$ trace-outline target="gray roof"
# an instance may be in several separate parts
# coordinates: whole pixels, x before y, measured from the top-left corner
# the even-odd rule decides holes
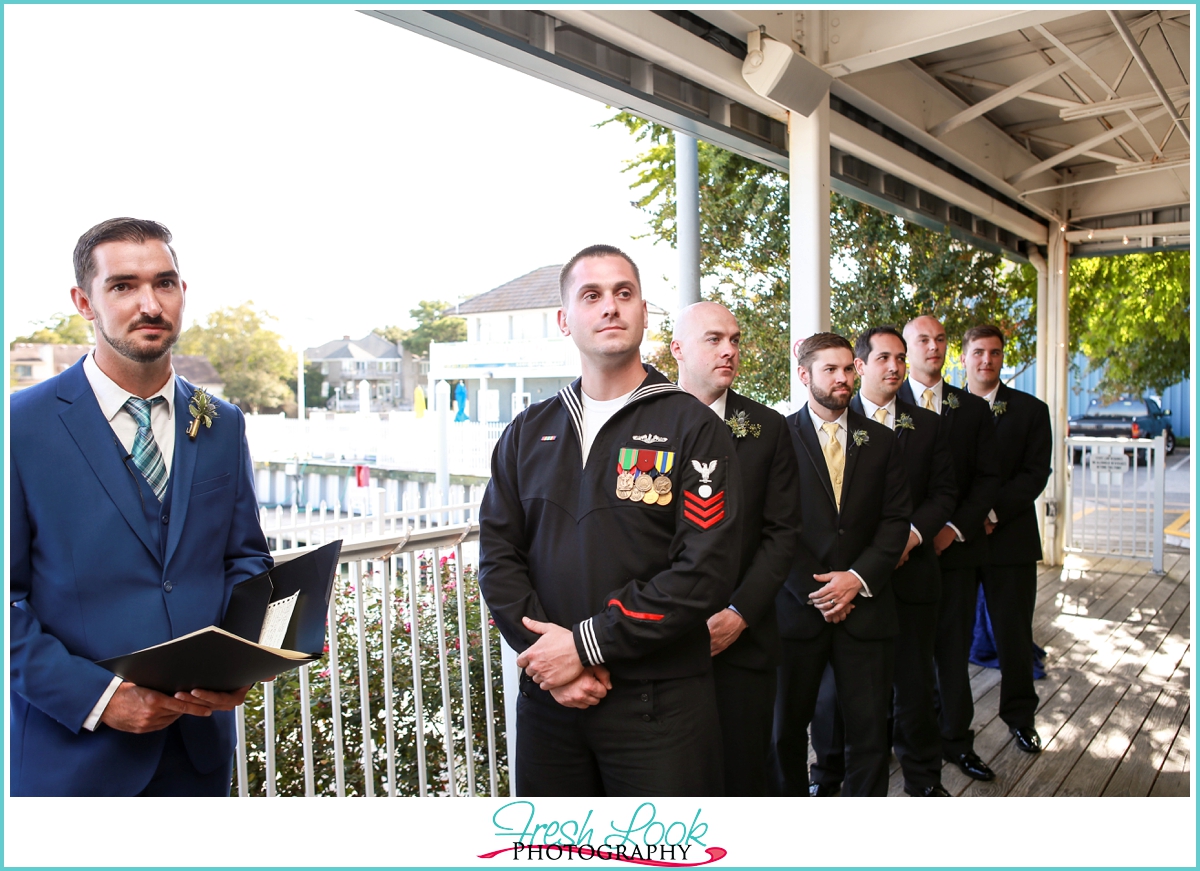
[[[205,355],[188,355],[172,354],[172,364],[177,375],[196,385],[212,385],[225,383]]]
[[[541,267],[464,302],[454,308],[446,309],[446,315],[467,314],[500,311],[549,308],[556,308],[560,306],[559,284],[558,279],[562,264]]]
[[[351,360],[402,359],[402,351],[398,346],[375,333],[370,333],[360,339],[354,340],[344,338],[327,342],[317,347],[305,349],[305,357],[311,361],[346,359]]]

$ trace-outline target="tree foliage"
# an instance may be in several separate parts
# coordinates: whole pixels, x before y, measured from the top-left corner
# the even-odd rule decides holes
[[[325,379],[320,363],[305,361],[305,408],[321,408],[325,406],[326,397],[322,396],[321,387],[322,383]],[[297,380],[294,373],[287,383],[295,396],[298,392]]]
[[[77,313],[65,314],[60,312],[41,322],[35,322],[36,329],[29,335],[17,337],[10,343],[10,347],[18,343],[52,344],[92,344],[94,340],[90,323]]]
[[[493,685],[499,796],[509,794],[499,631],[489,621],[488,644],[484,651],[481,621],[485,615],[474,569],[467,565],[462,571],[465,627],[458,626],[458,590],[452,555],[436,564],[422,552],[417,559],[417,602],[414,610],[407,597],[408,580],[402,570],[390,581],[380,574],[362,579],[362,591],[336,580],[336,630],[345,794],[364,796],[362,704],[359,676],[357,595],[361,592],[365,625],[371,766],[376,796],[388,795],[387,723],[383,676],[382,622],[384,611],[382,584],[391,583],[388,605],[392,643],[391,655],[396,788],[400,796],[419,795],[418,739],[423,746],[430,795],[448,795],[451,769],[446,760],[446,730],[439,653],[438,603],[440,599],[447,651],[445,662],[450,690],[450,726],[455,752],[454,781],[458,795],[467,794],[460,641],[466,644],[473,775],[478,793],[488,794],[490,785],[483,657],[489,656]],[[303,736],[299,672],[292,670],[274,680],[276,792],[284,797],[305,795]],[[309,666],[314,792],[318,795],[336,795],[336,777],[331,660],[327,644],[326,655]],[[247,792],[251,795],[264,795],[266,772],[263,683],[252,688],[246,699]],[[419,684],[413,683],[413,611],[421,670]],[[420,689],[420,731],[417,724],[418,693]]]
[[[831,199],[831,328],[851,339],[868,326],[886,323],[900,325],[922,313],[933,312],[942,319],[952,340],[971,325],[992,321],[1011,336],[1006,361],[1017,366],[1032,359],[1036,342],[1036,282],[996,254],[962,243],[947,231],[935,232],[834,193]],[[743,330],[742,367],[737,387],[762,402],[774,403],[789,396],[790,388],[789,207],[787,175],[702,141],[698,147],[701,235],[701,273],[717,281],[709,297],[728,306]],[[622,112],[610,120],[622,124],[646,149],[623,168],[635,176],[630,187],[642,195],[633,204],[648,213],[649,235],[674,246],[676,241],[674,137],[670,130]],[[666,350],[650,361],[673,369]]]
[[[1166,251],[1071,260],[1070,273],[1071,352],[1081,351],[1088,357],[1087,372],[1102,371],[1098,391],[1109,397],[1124,393],[1139,395],[1145,391],[1159,393],[1188,375],[1190,368],[1190,251]]]
[[[417,307],[410,310],[409,315],[417,322],[417,326],[402,339],[403,347],[415,356],[427,356],[431,342],[461,342],[467,339],[467,328],[465,318],[444,314],[450,306],[448,302],[424,300],[418,303]],[[385,329],[395,330],[398,328],[390,327]]]
[[[404,343],[411,335],[412,331],[393,325],[386,325],[388,326],[374,328],[372,332],[395,344],[400,345]]]
[[[177,346],[179,353],[205,355],[225,382],[224,392],[227,399],[246,411],[256,412],[262,409],[278,408],[294,398],[296,356],[283,347],[281,336],[264,325],[274,319],[267,312],[257,310],[251,300],[243,304],[214,311],[203,324],[197,323],[183,332]]]

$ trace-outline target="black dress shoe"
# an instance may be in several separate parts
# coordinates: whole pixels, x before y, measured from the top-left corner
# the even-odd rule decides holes
[[[1025,726],[1020,727],[1014,727],[1010,729],[1016,744],[1023,751],[1029,753],[1037,753],[1041,752],[1042,748],[1040,737],[1033,727]]]
[[[915,797],[949,797],[952,795],[939,783],[927,787],[911,790],[906,786],[904,790],[907,795]]]
[[[995,774],[981,758],[971,751],[958,754],[949,754],[945,755],[946,760],[959,766],[963,773],[973,779],[983,781],[991,781],[995,779]]]
[[[809,790],[809,797],[833,797],[839,795],[841,791],[840,785],[836,786],[828,785],[817,783],[810,783]]]

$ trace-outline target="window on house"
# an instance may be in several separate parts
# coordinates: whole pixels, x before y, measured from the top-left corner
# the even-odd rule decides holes
[[[514,339],[514,316],[509,314],[508,319],[508,339],[510,340]]]
[[[16,377],[21,378],[31,378],[33,374],[32,365],[15,365]]]

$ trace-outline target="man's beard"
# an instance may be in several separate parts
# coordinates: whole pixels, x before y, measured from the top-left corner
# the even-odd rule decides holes
[[[122,356],[139,363],[148,363],[158,361],[169,352],[179,337],[177,330],[170,331],[160,346],[138,347],[128,340],[112,337],[106,332],[100,319],[98,318],[93,322],[97,331],[114,350]],[[170,330],[173,326],[161,317],[156,318],[140,318],[131,328],[147,325],[163,326]]]
[[[823,392],[814,384],[810,384],[809,389],[811,397],[824,407],[833,411],[841,411],[848,407],[851,397],[851,391],[847,388],[843,399],[836,396],[831,392]]]

